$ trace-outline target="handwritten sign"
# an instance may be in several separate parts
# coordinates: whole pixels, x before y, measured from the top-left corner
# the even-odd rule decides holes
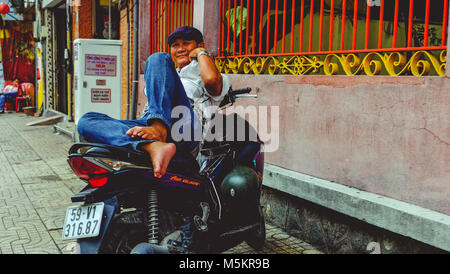
[[[97,55],[85,54],[85,75],[94,76],[116,76],[117,72],[116,70],[117,66],[117,56]]]
[[[111,89],[91,89],[91,102],[94,103],[111,103]]]

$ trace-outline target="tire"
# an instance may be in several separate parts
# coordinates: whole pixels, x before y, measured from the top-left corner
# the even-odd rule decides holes
[[[108,233],[104,240],[99,253],[104,254],[130,254],[134,247],[143,242],[147,242],[148,238],[144,215],[142,211],[130,212],[122,213],[114,217],[108,229]],[[166,211],[160,209],[159,214],[159,224],[161,236],[159,237],[164,237],[174,231],[175,227],[169,222],[170,214]]]
[[[266,233],[264,216],[263,216],[261,207],[260,206],[258,211],[259,217],[259,223],[258,227],[250,232],[245,241],[249,246],[256,250],[260,250],[264,247],[266,238]]]
[[[141,212],[130,212],[128,213],[124,213],[119,215],[113,219],[111,224],[108,229],[108,233],[105,238],[101,247],[99,253],[104,254],[129,254],[134,247],[140,243],[145,242],[147,238],[146,233],[146,229]]]

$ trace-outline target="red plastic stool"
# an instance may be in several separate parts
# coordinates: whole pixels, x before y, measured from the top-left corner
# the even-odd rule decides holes
[[[16,97],[16,112],[22,112],[23,110],[24,104],[25,106],[27,102],[25,97]]]

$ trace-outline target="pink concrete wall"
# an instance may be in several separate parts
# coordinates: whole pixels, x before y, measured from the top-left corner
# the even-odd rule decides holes
[[[255,90],[259,88],[258,99],[242,99],[241,104],[245,105],[254,104],[280,107],[280,145],[277,151],[266,155],[266,163],[389,197],[444,213],[450,215],[450,77],[422,77],[318,76],[274,76],[230,75],[234,88],[251,87]]]

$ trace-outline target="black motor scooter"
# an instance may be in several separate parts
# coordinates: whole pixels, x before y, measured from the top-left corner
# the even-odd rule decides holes
[[[76,143],[69,150],[68,162],[76,175],[88,184],[80,193],[72,197],[72,202],[79,204],[68,207],[63,232],[63,240],[77,240],[77,249],[82,254],[113,253],[129,254],[137,246],[144,242],[150,244],[151,253],[171,253],[175,254],[198,253],[219,253],[245,241],[254,249],[261,249],[265,241],[265,224],[260,201],[264,160],[262,145],[258,140],[228,141],[224,139],[203,143],[200,154],[205,160],[201,168],[192,154],[179,147],[168,167],[166,174],[160,179],[154,177],[151,161],[147,153],[126,148],[94,143]],[[247,94],[252,90],[248,88],[241,90],[230,90],[221,103],[221,107],[232,105],[236,98],[255,96]],[[237,123],[241,118],[237,115],[229,115],[223,121]],[[252,127],[244,120],[246,131],[253,131]]]

